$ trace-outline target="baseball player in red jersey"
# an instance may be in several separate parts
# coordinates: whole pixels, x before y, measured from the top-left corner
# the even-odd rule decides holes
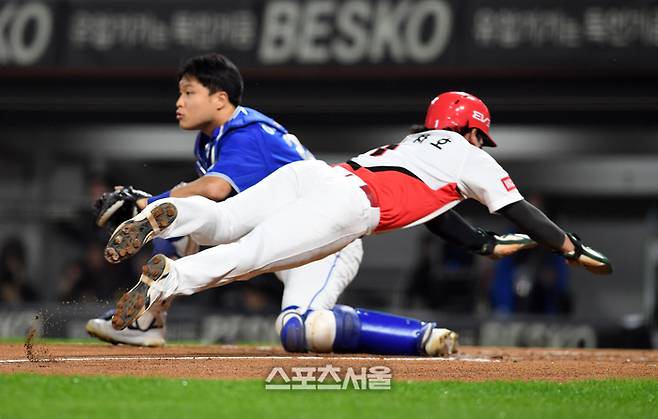
[[[156,255],[148,261],[137,285],[119,300],[112,325],[119,330],[131,323],[156,302],[174,295],[187,295],[237,280],[246,280],[258,274],[296,267],[332,254],[360,237],[424,224],[433,231],[444,218],[439,216],[466,199],[474,199],[510,220],[537,242],[559,252],[572,264],[579,264],[596,273],[611,273],[611,265],[605,256],[584,245],[574,234],[566,233],[522,197],[508,174],[481,146],[496,146],[489,134],[490,117],[487,107],[477,97],[461,92],[448,92],[438,96],[431,102],[426,116],[425,131],[409,135],[399,143],[380,147],[333,167],[321,161],[293,162],[281,168],[250,189],[226,201],[217,203],[202,197],[168,198],[154,202],[115,231],[108,244],[107,254],[117,255],[109,261],[116,263],[129,256],[121,246],[127,241],[136,249],[155,236],[164,238],[191,235],[198,243],[218,244],[195,255],[172,261],[162,255]],[[408,347],[426,342],[422,321],[410,328],[397,321],[379,317],[379,313],[337,308],[333,310],[320,310],[309,314],[305,321],[304,338],[309,349],[317,351],[366,352],[383,343]],[[382,338],[378,331],[382,322],[399,336]]]

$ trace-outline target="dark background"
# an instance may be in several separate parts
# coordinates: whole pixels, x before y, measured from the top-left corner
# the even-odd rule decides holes
[[[537,261],[518,261],[534,268],[514,275],[514,308],[500,308],[492,296],[499,265],[483,258],[470,258],[434,239],[426,239],[422,228],[366,239],[366,256],[358,277],[341,300],[349,304],[432,316],[469,324],[491,320],[596,325],[598,343],[605,342],[605,331],[649,331],[656,328],[656,281],[658,266],[658,18],[657,1],[558,2],[554,1],[288,1],[288,14],[270,19],[283,2],[206,2],[38,1],[28,8],[25,3],[1,1],[0,89],[0,247],[22,248],[24,296],[0,302],[0,311],[72,302],[95,310],[111,304],[117,291],[132,284],[140,261],[123,269],[111,269],[95,256],[105,237],[93,228],[89,207],[98,192],[115,184],[130,184],[156,194],[194,176],[192,150],[194,134],[180,131],[174,119],[177,65],[189,56],[210,51],[224,52],[241,68],[246,83],[244,105],[257,108],[286,126],[318,157],[335,163],[370,148],[401,140],[411,124],[422,122],[428,102],[442,90],[464,90],[485,100],[492,114],[492,134],[500,146],[490,152],[508,171],[523,194],[544,209],[558,223],[610,257],[616,270],[611,276],[597,277],[577,268],[563,274],[559,302],[550,309],[532,299],[542,283]],[[182,317],[203,307],[204,313],[277,314],[280,285],[270,277],[232,286],[179,302]],[[469,201],[458,208],[474,223],[502,232],[514,228]],[[295,35],[275,63],[264,52],[282,27]],[[335,51],[340,42],[354,49],[350,63]],[[648,346],[649,337],[621,343],[632,346]]]

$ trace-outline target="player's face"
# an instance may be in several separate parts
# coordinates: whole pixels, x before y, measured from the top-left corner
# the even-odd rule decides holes
[[[217,117],[217,112],[218,108],[217,97],[218,93],[213,94],[194,77],[184,76],[179,83],[179,97],[176,103],[176,117],[182,129],[191,130],[201,130],[214,129],[214,124]]]

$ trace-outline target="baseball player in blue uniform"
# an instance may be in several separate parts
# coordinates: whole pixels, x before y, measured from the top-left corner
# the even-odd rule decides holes
[[[200,178],[156,196],[151,196],[127,187],[106,195],[99,204],[97,224],[111,227],[134,215],[136,210],[163,198],[201,196],[216,201],[221,201],[250,188],[281,167],[292,162],[315,159],[311,153],[281,125],[258,111],[240,105],[243,83],[237,67],[218,53],[193,58],[184,64],[179,74],[180,96],[176,104],[176,114],[180,127],[187,130],[198,130],[195,147],[196,167]],[[276,275],[284,284],[281,315],[277,318],[276,327],[285,349],[291,351],[324,351],[328,349],[309,345],[318,339],[307,339],[304,331],[315,330],[304,325],[313,320],[312,312],[324,315],[331,310],[350,309],[335,305],[338,297],[355,277],[363,254],[361,240],[357,239],[336,253],[295,268],[276,271]],[[445,355],[457,351],[457,335],[448,329],[439,328],[433,323],[362,310],[393,338],[390,342],[379,336],[367,350],[374,353]],[[165,342],[166,313],[171,302],[171,297],[152,305],[147,313],[116,331],[111,324],[112,313],[88,322],[86,328],[91,335],[110,342],[146,346],[162,346]],[[453,211],[443,215],[444,227],[432,230],[447,240],[481,254],[501,257],[535,244],[524,235],[496,236],[471,227]],[[194,233],[188,236],[154,243],[157,253],[164,247],[173,246],[178,257],[194,253],[200,245],[218,245],[204,233]],[[141,247],[128,244],[116,253],[122,258],[132,255]],[[401,331],[413,334],[414,345],[408,339],[401,343],[394,339]],[[410,322],[419,327],[405,331],[397,327]],[[106,254],[109,261],[113,254]]]
[[[121,189],[105,196],[99,204],[98,224],[102,226],[115,224],[132,215],[133,207],[141,209],[151,202],[164,197],[182,197],[198,195],[217,201],[223,200],[252,186],[280,167],[291,162],[314,158],[298,139],[277,122],[257,111],[240,105],[243,88],[243,82],[237,67],[224,56],[212,54],[191,59],[182,68],[179,75],[180,96],[176,104],[176,117],[181,128],[188,130],[199,130],[194,149],[199,178],[156,196],[149,196],[130,187]],[[361,242],[357,241],[339,253],[299,268],[277,272],[277,276],[284,284],[282,307],[298,307],[305,309],[316,306],[332,306],[342,291],[356,275],[363,254]],[[87,333],[106,341],[144,346],[162,346],[165,342],[166,314],[171,301],[166,301],[122,331],[115,331],[110,325],[111,312],[86,324]],[[202,238],[192,236],[166,241],[154,241],[155,253],[170,248],[167,253],[178,257],[195,253],[200,245],[206,244]]]

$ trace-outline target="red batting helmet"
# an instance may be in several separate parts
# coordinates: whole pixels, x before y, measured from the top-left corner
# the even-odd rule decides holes
[[[484,103],[478,98],[470,94],[462,92],[447,92],[439,95],[432,100],[427,111],[425,123],[425,128],[436,129],[448,129],[460,132],[466,128],[477,128],[483,133],[484,139],[484,145],[496,148],[496,144],[489,135],[490,119],[490,114],[488,109]]]

